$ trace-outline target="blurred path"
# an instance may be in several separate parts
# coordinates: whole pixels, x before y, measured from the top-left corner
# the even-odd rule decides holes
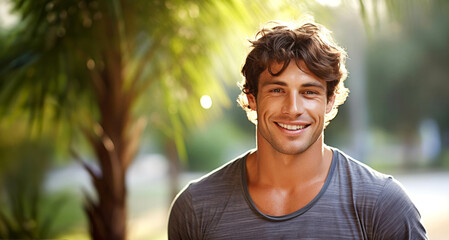
[[[420,212],[422,217],[422,221],[427,231],[429,239],[436,240],[445,240],[449,239],[449,172],[430,172],[426,173],[402,174],[394,175],[404,186],[409,194],[410,197]]]

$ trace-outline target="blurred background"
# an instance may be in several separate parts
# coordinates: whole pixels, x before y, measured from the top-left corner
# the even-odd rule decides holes
[[[167,214],[173,197],[186,183],[223,164],[255,147],[255,129],[235,101],[239,93],[240,70],[249,46],[247,39],[252,39],[260,26],[271,20],[295,20],[307,15],[331,29],[336,39],[348,52],[347,66],[350,73],[346,83],[351,92],[348,99],[325,132],[325,142],[342,150],[382,172],[394,175],[405,187],[421,213],[423,222],[431,239],[447,239],[449,219],[449,22],[449,2],[444,0],[295,0],[153,0],[149,1],[91,0],[0,0],[0,239],[85,239],[105,237],[111,239],[166,239]]]

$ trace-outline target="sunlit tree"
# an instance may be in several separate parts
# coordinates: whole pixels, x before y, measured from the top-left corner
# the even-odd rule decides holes
[[[204,119],[206,115],[199,102],[200,97],[205,94],[212,96],[216,106],[230,104],[222,90],[221,82],[211,70],[211,66],[221,62],[214,62],[212,56],[220,51],[221,40],[229,34],[229,27],[243,19],[242,4],[232,1],[163,1],[79,0],[75,1],[43,0],[18,0],[12,1],[14,12],[20,19],[20,23],[7,34],[0,47],[0,107],[2,116],[9,116],[14,112],[21,111],[29,114],[32,123],[38,126],[45,124],[56,124],[43,122],[44,114],[50,115],[67,131],[81,131],[92,148],[97,160],[95,165],[84,162],[75,145],[70,147],[73,156],[79,160],[90,174],[97,196],[93,197],[87,194],[85,208],[90,224],[90,231],[92,239],[126,239],[126,173],[135,156],[145,124],[160,129],[167,142],[168,150],[177,152],[171,158],[185,157],[182,140],[186,128]]]

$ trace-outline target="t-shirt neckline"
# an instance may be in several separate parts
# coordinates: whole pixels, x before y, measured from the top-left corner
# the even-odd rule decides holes
[[[313,207],[316,203],[326,191],[329,185],[334,174],[337,162],[337,156],[338,152],[335,149],[331,148],[333,152],[332,160],[328,175],[327,174],[326,180],[320,191],[308,204],[294,212],[285,215],[277,216],[268,215],[263,213],[257,208],[250,195],[246,178],[246,161],[249,154],[254,151],[249,151],[243,158],[241,169],[242,171],[241,175],[242,179],[242,186],[244,193],[245,198],[248,204],[253,211],[267,219],[274,221],[285,221],[294,218],[303,214]]]

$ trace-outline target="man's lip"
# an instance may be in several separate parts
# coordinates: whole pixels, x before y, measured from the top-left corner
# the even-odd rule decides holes
[[[304,122],[288,121],[275,121],[273,122],[287,125],[310,125],[310,123],[308,122]]]

